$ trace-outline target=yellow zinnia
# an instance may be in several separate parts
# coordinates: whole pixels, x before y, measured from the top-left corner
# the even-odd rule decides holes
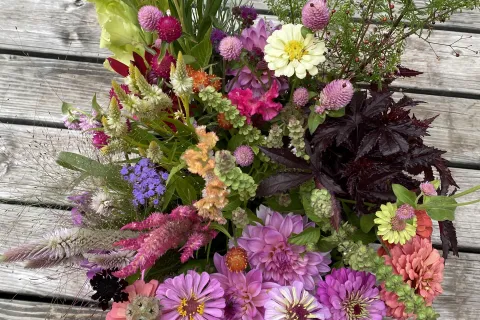
[[[416,217],[406,220],[400,219],[396,214],[397,208],[396,204],[388,203],[385,205],[381,205],[380,210],[376,212],[376,219],[374,219],[374,223],[378,225],[378,229],[377,234],[385,241],[392,244],[404,244],[413,237],[414,237],[416,233],[417,221]]]

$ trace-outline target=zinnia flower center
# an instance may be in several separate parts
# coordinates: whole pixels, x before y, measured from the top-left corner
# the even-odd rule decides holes
[[[288,309],[287,314],[286,320],[307,320],[310,313],[305,307],[304,305],[298,304],[294,306],[293,306]]]
[[[248,264],[247,253],[244,248],[237,247],[233,247],[235,248],[230,249],[226,255],[225,260],[227,268],[232,272],[240,272],[246,269]]]
[[[154,320],[158,318],[160,310],[159,302],[157,298],[153,297],[142,296],[138,295],[133,300],[131,303],[129,303],[126,309],[126,320]]]
[[[205,303],[200,303],[194,298],[196,297],[189,298],[191,299],[182,298],[180,304],[177,308],[177,312],[183,317],[187,317],[188,316],[190,320],[193,320],[196,314],[203,315],[205,307]]]
[[[304,50],[304,45],[301,41],[295,40],[290,40],[285,46],[285,51],[289,56],[289,60],[291,61],[295,60],[299,60],[307,53],[305,49]]]
[[[392,228],[392,230],[397,231],[401,231],[405,230],[406,226],[406,221],[402,219],[401,220],[398,216],[394,216],[391,220]]]
[[[369,317],[369,314],[366,308],[366,302],[368,301],[363,301],[358,297],[350,297],[352,298],[348,299],[344,302],[344,309],[348,316],[348,320],[365,319]]]

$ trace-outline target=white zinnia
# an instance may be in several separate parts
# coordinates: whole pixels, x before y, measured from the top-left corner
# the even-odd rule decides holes
[[[264,49],[265,55],[264,59],[268,64],[269,69],[275,72],[275,76],[286,76],[290,77],[294,75],[301,79],[305,78],[308,73],[313,76],[318,73],[318,65],[325,61],[325,43],[315,38],[313,34],[309,32],[305,37],[301,34],[303,25],[299,24],[288,24],[281,27],[282,29],[274,31],[271,36],[267,39],[267,44]]]

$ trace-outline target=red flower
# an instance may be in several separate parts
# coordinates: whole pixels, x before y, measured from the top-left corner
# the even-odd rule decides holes
[[[415,214],[417,218],[417,227],[416,234],[421,237],[424,238],[430,239],[431,236],[433,231],[433,227],[431,218],[428,215],[426,211],[422,210],[415,210]]]

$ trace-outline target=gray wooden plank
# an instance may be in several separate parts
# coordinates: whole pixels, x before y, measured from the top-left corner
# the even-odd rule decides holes
[[[71,55],[87,57],[104,57],[108,55],[108,50],[98,48],[100,30],[96,18],[94,5],[84,0],[63,0],[49,1],[27,0],[18,1],[14,0],[2,0],[2,9],[0,13],[0,48],[4,49],[50,53],[63,57]]]

